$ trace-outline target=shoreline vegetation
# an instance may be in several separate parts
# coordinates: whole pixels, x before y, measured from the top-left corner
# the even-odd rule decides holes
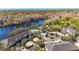
[[[71,16],[72,13],[72,16],[78,16],[78,10],[32,10],[34,11],[30,10],[0,10],[0,27],[2,27],[14,25],[18,25],[30,22],[31,21],[35,21],[41,19],[48,19],[48,21],[53,20],[54,21],[60,19],[64,17]]]
[[[53,22],[51,22],[45,23],[46,26],[47,24],[51,32],[52,31],[59,31],[63,28],[67,27],[71,27],[76,28],[79,32],[79,20],[74,17],[65,17],[65,18],[58,20],[57,20]]]
[[[15,35],[18,35],[20,33],[29,31],[30,29],[34,29],[42,25],[37,25],[39,26],[36,26],[28,28],[21,28],[15,29],[17,30],[9,33],[9,37],[11,37]]]
[[[41,19],[47,18],[48,17],[44,15],[44,13],[39,12],[41,11],[23,11],[19,10],[21,11],[17,11],[13,10],[15,11],[0,11],[0,27],[2,27],[14,25],[18,25],[30,22],[31,21],[35,21]]]
[[[40,10],[36,11],[37,10],[33,11],[35,10],[31,11],[24,11],[26,10],[22,11],[23,10],[17,11],[19,10],[15,11],[16,10],[12,11],[12,10],[10,11],[0,11],[0,27],[4,27],[8,26],[19,25],[34,21],[42,19],[47,19],[45,23],[42,25],[40,25],[26,29],[27,28],[18,28],[14,31],[9,33],[9,34],[10,38],[11,36],[13,37],[8,39],[9,40],[5,40],[1,42],[4,43],[6,43],[4,42],[8,43],[8,45],[6,44],[8,47],[9,45],[9,51],[45,51],[49,50],[47,51],[53,51],[54,49],[54,45],[55,47],[56,43],[59,48],[62,45],[65,45],[66,46],[66,44],[69,44],[67,47],[69,50],[67,51],[78,50],[76,49],[72,49],[68,48],[68,47],[71,43],[71,45],[76,46],[76,48],[78,48],[79,51],[79,45],[78,46],[75,45],[76,41],[79,44],[79,14],[79,10],[58,10],[60,11],[56,10],[57,11],[53,10],[45,10],[41,11],[43,10],[38,11]],[[0,49],[6,48],[8,48],[2,45],[2,44],[0,44],[3,48]],[[22,37],[20,39],[19,35],[20,36]],[[14,36],[15,34],[15,38]],[[59,44],[60,46],[58,46]],[[39,28],[40,27],[42,28]],[[19,34],[20,32],[20,35]]]
[[[15,25],[15,26],[23,24],[34,21],[42,19],[47,19],[45,25],[49,25],[48,26],[50,29],[50,31],[55,31],[53,30],[58,31],[62,29],[62,28],[70,26],[71,27],[76,27],[78,30],[79,26],[78,27],[79,23],[79,19],[78,21],[79,17],[79,13],[78,10],[55,10],[57,11],[53,10],[36,10],[38,11],[34,10],[36,11],[32,10],[34,11],[30,10],[2,10],[4,11],[0,11],[0,27],[6,27]],[[20,32],[25,31],[28,29],[17,29],[16,31],[12,32],[9,33],[9,36],[12,36],[18,33],[22,33]]]

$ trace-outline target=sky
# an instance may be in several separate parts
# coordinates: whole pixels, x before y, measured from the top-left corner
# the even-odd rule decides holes
[[[77,0],[0,0],[0,8],[79,8],[79,1]]]

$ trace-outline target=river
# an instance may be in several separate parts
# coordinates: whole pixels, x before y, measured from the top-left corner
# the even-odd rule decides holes
[[[33,21],[26,24],[19,25],[15,26],[17,25],[12,26],[2,27],[0,27],[0,40],[7,39],[9,37],[9,33],[14,31],[18,28],[29,28],[30,26],[30,28],[35,26],[44,24],[46,20],[47,19],[42,19],[34,21]]]

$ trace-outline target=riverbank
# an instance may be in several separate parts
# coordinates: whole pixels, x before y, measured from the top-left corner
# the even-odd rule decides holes
[[[9,39],[3,39],[5,40],[1,40],[0,42],[5,43],[7,46],[8,40]]]
[[[7,51],[8,39],[3,39],[5,40],[1,40],[0,43],[0,51]]]
[[[26,24],[18,25],[5,27],[0,27],[0,39],[5,39],[9,37],[11,35],[12,36],[13,36],[12,33],[10,32],[14,32],[15,34],[20,33],[24,31],[26,31],[31,28],[34,27],[36,27],[40,25],[43,25],[47,19],[41,19],[39,20],[33,21]],[[10,33],[11,33],[11,34],[10,34]]]
[[[65,48],[64,46],[66,46],[68,49],[57,49],[57,51],[64,51],[62,50],[69,51],[74,51],[78,49],[79,50],[78,46],[74,44],[77,42],[78,42],[79,38],[78,39],[79,35],[78,31],[79,32],[77,29],[79,22],[79,20],[75,19],[75,17],[71,18],[73,17],[66,17],[60,20],[58,20],[54,22],[45,23],[45,25],[43,21],[41,24],[43,24],[42,29],[40,28],[35,27],[37,28],[33,28],[37,31],[33,31],[29,29],[31,31],[25,32],[22,31],[22,34],[21,32],[17,34],[16,33],[16,31],[14,35],[16,36],[13,36],[9,38],[8,39],[8,44],[9,42],[8,47],[10,50],[11,51],[29,51],[27,50],[32,51],[46,51],[46,49],[49,51],[54,51],[54,48],[57,43],[57,46],[60,48],[62,47]],[[33,24],[37,25],[41,22],[37,22],[37,24],[33,23]],[[73,47],[73,50],[72,48],[70,49],[69,47]],[[64,44],[64,45],[63,47],[62,44]],[[2,42],[7,42],[5,41],[4,41]],[[61,46],[58,46],[59,45]],[[56,49],[55,50],[56,52]]]
[[[26,23],[33,21],[35,21],[41,19],[47,18],[45,14],[44,16],[45,13],[42,13],[45,11],[34,11],[20,10],[7,10],[9,11],[3,10],[5,11],[0,11],[0,27],[9,26],[14,25],[18,25]]]
[[[78,16],[79,12],[76,10],[32,10],[34,11],[30,10],[32,11],[28,10],[8,10],[6,11],[5,9],[4,11],[0,11],[0,27],[8,26],[15,25],[19,25],[30,22],[31,21],[35,21],[41,19],[45,19],[45,18],[49,20],[54,20],[52,21],[57,20],[58,20],[65,17],[70,16]]]

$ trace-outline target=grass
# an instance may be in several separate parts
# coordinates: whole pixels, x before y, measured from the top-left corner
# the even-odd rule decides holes
[[[65,27],[72,27],[79,28],[79,20],[71,17],[66,17],[60,20],[58,20],[54,22],[47,23],[44,25],[48,25],[50,29],[54,31],[58,31]]]
[[[13,36],[22,32],[26,31],[28,29],[21,28],[17,29],[15,29],[17,30],[9,33],[9,37],[12,36]]]
[[[35,29],[40,26],[42,25],[36,25],[38,26],[34,26],[29,28],[19,28],[14,31],[9,33],[9,37],[16,35],[25,31],[29,31]]]

